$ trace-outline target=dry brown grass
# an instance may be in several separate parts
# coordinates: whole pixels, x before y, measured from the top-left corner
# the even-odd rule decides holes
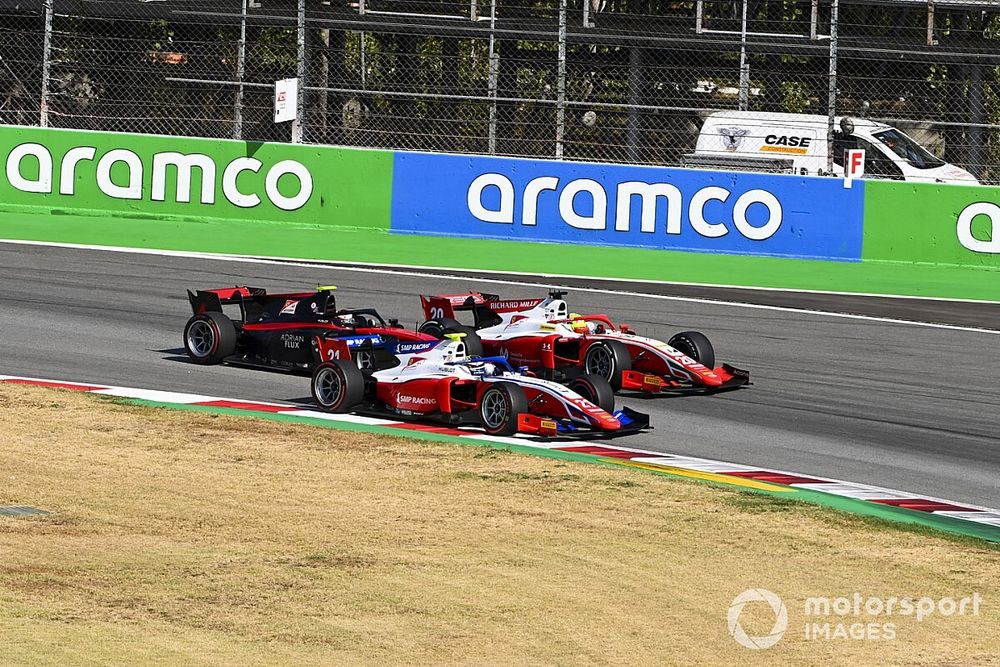
[[[114,664],[301,665],[376,663],[744,664],[1000,664],[1000,571],[997,550],[978,544],[901,531],[816,508],[788,504],[642,473],[452,445],[409,441],[264,421],[134,407],[69,392],[0,386],[0,504],[29,504],[54,511],[46,519],[0,518],[0,665]],[[804,641],[802,603],[807,596],[854,593],[885,596],[984,596],[979,617],[896,618],[896,641]],[[742,649],[729,636],[724,615],[733,597],[747,587],[769,587],[789,605],[790,629],[779,645],[765,652]],[[762,633],[771,622],[756,610],[743,618],[747,631]]]

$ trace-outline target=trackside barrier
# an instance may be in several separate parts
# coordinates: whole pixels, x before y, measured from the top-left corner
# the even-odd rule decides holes
[[[358,149],[0,126],[0,238],[236,253],[289,257],[740,285],[1000,300],[1000,188],[865,180],[845,189],[842,179]]]
[[[993,268],[1000,269],[1000,187],[918,184],[890,181],[868,181],[866,185],[864,251],[862,257],[866,260]]]
[[[635,166],[431,154],[395,153],[391,231],[399,233],[648,248],[713,253],[859,261],[862,253],[864,186],[845,189],[840,180],[832,179]]]
[[[77,212],[86,211],[168,217],[236,219],[269,222],[290,222],[347,227],[388,228],[392,152],[249,142],[0,126],[0,156],[5,164],[0,182],[0,203],[44,211]]]

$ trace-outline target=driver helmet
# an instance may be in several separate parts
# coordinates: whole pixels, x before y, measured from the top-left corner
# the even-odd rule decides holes
[[[574,332],[580,334],[584,334],[593,332],[593,328],[591,324],[585,320],[577,313],[569,313],[570,326]]]
[[[498,374],[497,371],[497,367],[494,363],[479,361],[474,361],[466,363],[466,368],[474,375],[480,377],[490,376]]]

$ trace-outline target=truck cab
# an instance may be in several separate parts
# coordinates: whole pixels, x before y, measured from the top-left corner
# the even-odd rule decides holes
[[[686,157],[686,166],[710,166],[714,161],[723,169],[728,162],[731,167],[803,175],[828,175],[828,118],[818,115],[737,111],[713,112],[706,118],[699,134],[694,155]],[[865,150],[865,177],[916,182],[945,183],[974,185],[979,183],[972,174],[957,166],[944,162],[899,129],[886,124],[864,119],[846,119],[837,116],[833,143],[834,175],[843,175],[843,151],[860,148]]]

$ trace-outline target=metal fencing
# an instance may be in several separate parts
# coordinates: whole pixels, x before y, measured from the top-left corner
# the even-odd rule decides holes
[[[781,1],[557,0],[359,0],[349,3],[306,0],[227,0],[139,2],[69,0],[0,0],[0,123],[100,130],[441,151],[675,165],[693,150],[701,123],[710,112],[728,109],[847,116],[884,121],[903,130],[944,160],[968,169],[984,183],[1000,183],[1000,0],[785,0]],[[274,81],[299,77],[305,113],[294,127],[272,121]]]

